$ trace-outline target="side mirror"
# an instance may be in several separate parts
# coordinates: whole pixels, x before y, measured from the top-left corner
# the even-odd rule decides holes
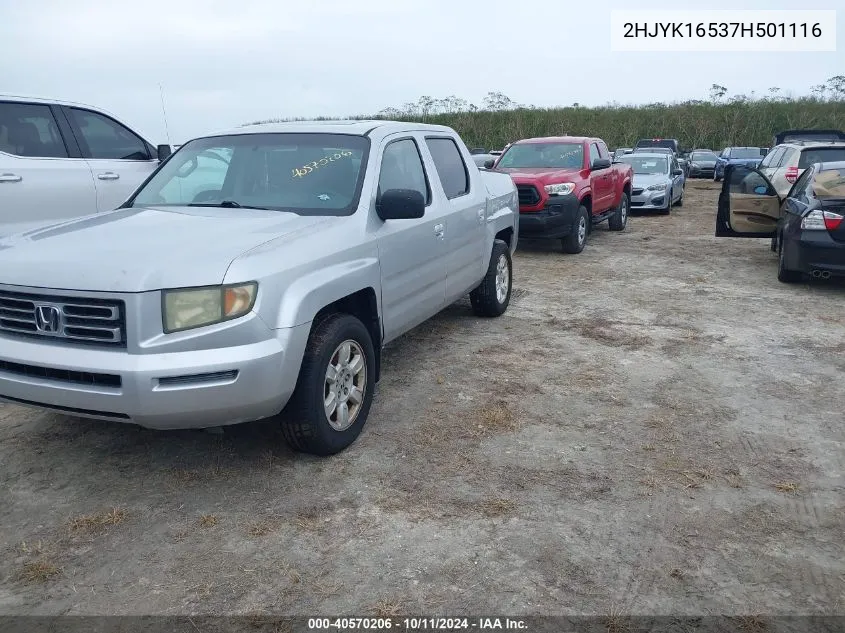
[[[408,189],[392,189],[383,192],[376,203],[376,211],[381,220],[395,220],[423,218],[425,209],[425,200],[421,192]]]
[[[671,173],[675,176],[681,175],[685,172],[681,169],[676,169]]]
[[[603,158],[599,158],[594,160],[591,166],[591,170],[599,170],[609,168],[611,165],[611,160]]]
[[[163,161],[169,157],[172,153],[172,149],[170,145],[161,144],[157,146],[157,157],[159,161]]]
[[[495,162],[493,159],[489,159],[484,162],[484,168],[488,169],[492,168]]]

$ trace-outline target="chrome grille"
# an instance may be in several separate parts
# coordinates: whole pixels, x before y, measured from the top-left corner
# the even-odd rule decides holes
[[[122,301],[114,300],[58,296],[11,292],[0,290],[0,333],[37,337],[44,337],[64,342],[118,346],[125,346],[125,309]]]

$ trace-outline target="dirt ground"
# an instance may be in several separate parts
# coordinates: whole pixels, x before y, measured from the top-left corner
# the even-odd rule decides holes
[[[523,242],[515,258],[515,299],[502,319],[473,318],[467,302],[460,302],[389,347],[370,419],[357,443],[338,457],[321,459],[292,454],[267,424],[250,424],[215,435],[204,432],[158,432],[0,405],[0,614],[119,614],[266,613],[298,615],[479,614],[842,614],[845,610],[845,451],[845,284],[816,282],[791,286],[776,281],[776,260],[766,240],[714,239],[716,188],[709,181],[689,182],[684,206],[668,216],[636,215],[622,234],[597,228],[582,255],[562,255],[555,244]]]

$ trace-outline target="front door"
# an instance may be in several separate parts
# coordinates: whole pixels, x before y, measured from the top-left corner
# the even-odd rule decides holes
[[[378,246],[381,271],[384,342],[388,342],[432,316],[446,305],[446,258],[447,210],[439,199],[434,200],[429,182],[435,175],[426,173],[416,138],[401,135],[388,137],[380,149],[378,183],[376,205],[381,192],[393,189],[412,189],[422,193],[427,202],[424,217],[417,219],[393,220],[382,221],[372,209],[370,220],[376,224],[374,234]]]
[[[611,174],[611,169],[601,169],[599,170],[591,170],[591,188],[593,196],[592,203],[592,209],[594,216],[606,210],[612,205],[613,197]],[[591,167],[593,162],[601,157],[599,147],[594,141],[589,147],[590,163]]]
[[[782,202],[771,183],[759,170],[739,165],[728,165],[726,169],[718,204],[716,231],[716,237],[749,237],[762,238],[774,236],[780,216]]]
[[[152,172],[158,166],[158,159],[152,155],[151,149],[145,141],[122,124],[100,113],[80,108],[64,107],[64,111],[76,137],[83,155],[87,160],[94,177],[97,193],[97,205],[99,211],[110,211],[121,205]]]

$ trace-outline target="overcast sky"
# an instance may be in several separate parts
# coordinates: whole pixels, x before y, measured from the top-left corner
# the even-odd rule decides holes
[[[771,86],[799,95],[831,76],[845,73],[845,11],[838,0],[820,0],[796,4],[794,0],[670,1],[605,0],[601,2],[543,0],[0,0],[0,92],[78,101],[105,108],[155,143],[167,141],[159,89],[162,85],[171,142],[178,143],[204,133],[272,117],[371,114],[387,106],[399,106],[422,95],[437,97],[455,95],[480,104],[487,91],[501,91],[516,101],[540,106],[665,101],[706,98],[713,82],[726,86],[730,93],[766,93]],[[837,16],[838,53],[611,53],[609,39],[610,10],[615,9],[840,9]]]

